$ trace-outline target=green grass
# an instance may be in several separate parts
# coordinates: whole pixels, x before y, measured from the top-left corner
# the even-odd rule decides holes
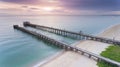
[[[120,62],[120,47],[118,46],[109,46],[106,50],[101,53],[101,56],[108,58],[115,61]],[[100,67],[118,67],[114,65],[111,65],[103,61],[100,61],[100,63],[99,61],[97,65]]]

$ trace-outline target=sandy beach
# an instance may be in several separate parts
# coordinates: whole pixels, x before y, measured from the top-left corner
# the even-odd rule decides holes
[[[88,57],[81,55],[78,53],[72,52],[70,51],[66,51],[64,52],[58,56],[53,58],[53,59],[46,63],[38,67],[98,67],[96,64],[98,63],[94,60],[93,59],[89,59]],[[109,44],[104,43],[88,40],[84,41],[83,41],[75,45],[75,46],[86,50],[99,55],[103,50],[104,52],[105,48],[106,48],[111,45]],[[99,37],[104,37],[113,39],[114,38],[116,40],[120,40],[120,33],[119,35],[120,31],[120,24],[118,25],[116,25],[109,28],[102,32],[103,33],[98,34]]]

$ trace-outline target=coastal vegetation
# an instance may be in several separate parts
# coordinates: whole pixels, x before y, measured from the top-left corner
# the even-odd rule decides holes
[[[106,50],[101,53],[101,56],[108,58],[115,61],[120,62],[120,47],[118,46],[109,46]],[[100,61],[100,63],[99,61],[97,65],[100,67],[116,67],[118,66],[112,65],[103,61]]]

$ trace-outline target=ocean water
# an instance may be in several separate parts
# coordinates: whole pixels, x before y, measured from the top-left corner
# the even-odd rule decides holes
[[[5,17],[0,16],[0,67],[28,67],[33,65],[37,63],[37,62],[41,62],[45,60],[47,58],[52,56],[61,50],[61,49],[58,48],[53,46],[49,46],[48,44],[43,42],[44,41],[39,40],[28,34],[22,32],[18,30],[14,30],[13,27],[13,25],[17,24],[18,25],[23,26],[23,21],[29,21],[32,23],[46,26],[63,29],[72,31],[76,32],[83,31],[83,33],[92,34],[92,35],[96,35],[102,31],[106,28],[113,25],[118,24],[120,23],[120,16],[3,16]],[[27,29],[36,31],[43,34],[47,36],[55,39],[59,41],[64,42],[71,45],[72,44],[78,41],[78,40],[68,38],[64,37],[51,33],[50,33],[43,31],[38,30],[31,28],[27,28]]]

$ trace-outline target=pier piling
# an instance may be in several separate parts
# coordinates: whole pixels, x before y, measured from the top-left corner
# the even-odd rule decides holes
[[[63,43],[51,38],[36,32],[28,30],[22,27],[20,27],[17,25],[12,26],[16,29],[20,30],[27,33],[32,35],[36,37],[41,39],[42,40],[46,42],[48,42],[58,47],[62,47],[63,49],[68,50],[69,48],[70,51],[79,52],[77,53],[81,52],[82,55],[86,55],[87,54],[90,59],[92,56],[98,58],[96,59],[101,60],[107,62],[107,63],[117,65],[119,67],[120,67],[120,63],[109,59],[103,57],[90,52],[76,47],[68,45],[68,44]]]
[[[97,41],[101,42],[115,45],[119,45],[120,47],[120,41],[115,40],[101,37],[94,36],[92,35],[88,35],[81,32],[79,33],[74,32],[60,29],[58,29],[50,27],[44,26],[33,24],[32,24],[29,22],[24,22],[23,24],[24,26],[28,26],[42,30],[46,31],[57,34],[67,37],[69,37],[79,39],[80,37],[80,40],[90,40]]]

